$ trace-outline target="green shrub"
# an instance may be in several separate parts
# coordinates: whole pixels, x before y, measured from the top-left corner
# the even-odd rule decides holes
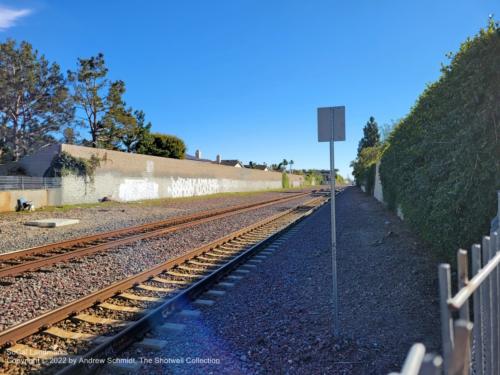
[[[290,186],[288,174],[285,172],[283,172],[282,175],[282,188],[289,188]]]
[[[363,185],[365,188],[367,193],[373,195],[375,180],[376,165],[380,158],[381,150],[381,146],[376,146],[372,147],[366,147],[361,149],[359,154],[355,161],[350,164],[353,169],[353,176],[355,177],[356,183],[359,186]]]
[[[454,253],[458,247],[468,248],[473,242],[479,241],[482,235],[488,232],[490,219],[495,215],[496,201],[496,189],[500,188],[500,30],[491,20],[488,28],[482,31],[475,37],[466,41],[448,65],[442,68],[442,75],[438,81],[427,87],[407,117],[398,124],[390,135],[381,159],[380,174],[384,192],[384,198],[391,208],[401,207],[406,220],[433,249],[439,250],[448,256]]]
[[[137,152],[141,154],[180,159],[185,159],[186,146],[183,140],[175,136],[157,133],[151,133],[144,137],[144,139],[139,142],[137,146]]]
[[[323,184],[323,175],[317,171],[311,170],[305,174],[304,179],[304,185],[308,186],[319,185]]]
[[[50,166],[44,174],[45,177],[58,177],[71,175],[75,175],[87,179],[93,183],[95,171],[100,165],[101,159],[96,155],[91,155],[90,159],[81,158],[75,157],[64,151],[53,158]]]
[[[338,184],[342,185],[346,183],[346,181],[344,177],[337,173],[336,176],[336,184]]]

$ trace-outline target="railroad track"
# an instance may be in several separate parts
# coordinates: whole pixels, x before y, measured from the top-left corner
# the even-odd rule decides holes
[[[1,360],[4,364],[4,372],[11,374],[36,372],[65,374],[86,373],[95,371],[107,363],[106,358],[112,357],[133,343],[150,330],[165,327],[165,318],[174,314],[189,315],[197,311],[185,309],[187,305],[207,304],[200,296],[204,293],[219,295],[224,291],[209,289],[215,285],[220,289],[229,285],[231,281],[243,277],[255,264],[248,265],[259,252],[290,227],[327,201],[326,197],[316,197],[297,207],[265,219],[146,271],[113,284],[101,290],[26,322],[0,332]]]
[[[221,209],[216,209],[188,215],[176,217],[143,225],[135,226],[98,234],[74,239],[7,253],[0,254],[0,278],[17,276],[29,271],[32,271],[76,258],[150,238],[157,237],[211,221],[285,202],[300,198],[310,194],[304,191],[287,197],[268,200],[250,204],[239,205]]]

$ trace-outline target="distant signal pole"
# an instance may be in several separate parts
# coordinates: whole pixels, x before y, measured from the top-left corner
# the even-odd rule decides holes
[[[337,106],[335,107],[325,107],[317,109],[318,133],[318,142],[330,142],[330,176],[331,198],[331,243],[332,265],[332,281],[333,333],[336,338],[339,334],[340,330],[339,323],[338,279],[337,270],[337,256],[336,233],[335,206],[335,182],[336,178],[334,158],[334,141],[345,141],[345,106]]]

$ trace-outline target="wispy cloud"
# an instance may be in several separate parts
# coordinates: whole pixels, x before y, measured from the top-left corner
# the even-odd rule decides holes
[[[32,10],[28,9],[16,9],[8,8],[4,6],[0,6],[0,31],[5,30],[15,25],[16,21],[21,18],[30,14]]]

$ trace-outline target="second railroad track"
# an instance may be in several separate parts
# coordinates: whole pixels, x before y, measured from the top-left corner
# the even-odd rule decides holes
[[[277,204],[305,197],[310,192],[300,192],[284,197],[248,204],[239,205],[218,209],[210,210],[182,216],[175,217],[142,225],[130,227],[64,241],[27,249],[0,254],[0,278],[17,276],[27,272],[32,271],[76,258],[85,256],[120,246],[151,238],[158,237],[208,222]]]

